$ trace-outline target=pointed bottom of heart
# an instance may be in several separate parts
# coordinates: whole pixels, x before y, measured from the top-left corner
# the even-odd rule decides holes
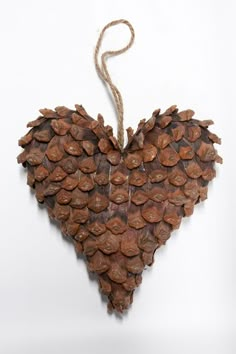
[[[111,312],[115,311],[122,313],[129,308],[133,301],[134,290],[142,283],[142,273],[144,269],[144,265],[139,256],[135,256],[127,258],[119,252],[114,255],[105,255],[98,250],[93,256],[87,256],[87,266],[89,273],[94,273],[99,284],[99,288],[101,292],[108,300],[108,311]],[[154,252],[149,253],[148,258],[149,266],[153,263]],[[81,245],[75,242],[75,248],[78,254],[81,255]],[[127,266],[130,271],[127,271]]]

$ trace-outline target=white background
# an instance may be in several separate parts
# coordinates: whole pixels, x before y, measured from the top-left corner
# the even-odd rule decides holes
[[[0,289],[0,353],[7,354],[117,353],[182,354],[232,354],[236,352],[235,291],[236,242],[235,217],[235,96],[235,64],[236,60],[235,41],[235,0],[189,0],[128,1],[88,0],[46,0],[34,1],[0,0],[0,31],[1,163],[1,184]],[[106,123],[116,127],[116,120],[112,104],[94,69],[93,52],[99,32],[108,21],[126,17],[133,25],[136,32],[135,45],[126,53],[109,61],[109,68],[113,79],[122,92],[125,108],[125,126],[133,125],[134,129],[141,118],[149,118],[153,110],[159,107],[164,109],[175,103],[182,109],[193,108],[200,119],[214,119],[213,131],[222,137],[223,143],[218,152],[224,157],[224,164],[217,167],[217,177],[209,187],[209,200],[196,207],[193,217],[184,221],[165,247],[156,254],[156,262],[152,268],[144,272],[143,283],[135,293],[133,306],[123,318],[107,314],[105,302],[101,300],[96,281],[89,279],[84,263],[76,257],[73,247],[62,238],[58,229],[50,223],[45,210],[40,208],[26,183],[26,175],[21,167],[16,164],[16,156],[20,151],[16,141],[26,132],[26,123],[37,117],[39,108],[53,108],[59,105],[73,106],[81,102],[93,117],[102,112]],[[105,39],[104,49],[116,49],[126,44],[130,34],[124,25],[110,30]]]

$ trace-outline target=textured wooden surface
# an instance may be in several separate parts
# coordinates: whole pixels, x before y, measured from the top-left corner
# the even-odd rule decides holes
[[[188,110],[179,113],[174,105],[161,114],[157,109],[148,121],[141,120],[134,135],[131,128],[127,129],[128,137],[128,145],[121,152],[110,126],[105,126],[101,115],[95,120],[88,115],[82,106],[76,105],[76,110],[71,110],[65,107],[57,107],[55,111],[47,109],[40,110],[41,116],[28,124],[31,130],[18,141],[24,149],[17,159],[28,171],[28,183],[35,191],[38,202],[45,203],[50,217],[59,222],[62,232],[74,242],[76,250],[86,256],[89,270],[97,274],[101,291],[109,297],[108,308],[120,312],[128,308],[132,301],[135,288],[139,286],[142,280],[142,273],[145,267],[153,264],[155,250],[165,243],[170,236],[172,230],[179,227],[183,216],[191,216],[195,204],[207,198],[207,184],[215,177],[214,162],[222,162],[212,144],[221,142],[218,137],[207,129],[213,122],[209,120],[200,121],[192,118],[195,112]]]

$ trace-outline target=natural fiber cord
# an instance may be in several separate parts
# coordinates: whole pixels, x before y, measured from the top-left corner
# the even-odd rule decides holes
[[[116,20],[109,23],[105,26],[101,32],[96,45],[94,56],[95,66],[99,76],[108,84],[113,94],[116,106],[118,118],[118,128],[117,139],[121,149],[123,149],[124,141],[124,134],[123,117],[124,113],[122,96],[121,96],[120,92],[117,87],[113,83],[107,68],[106,61],[108,57],[116,56],[121,54],[128,50],[132,45],[134,41],[135,35],[134,29],[130,23],[127,20],[122,19]],[[126,24],[129,28],[131,33],[131,37],[128,45],[123,48],[119,50],[113,50],[104,52],[101,56],[101,65],[99,64],[98,57],[99,52],[105,31],[109,28],[119,24]]]

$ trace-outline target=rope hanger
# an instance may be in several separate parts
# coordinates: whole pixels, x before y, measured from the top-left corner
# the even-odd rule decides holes
[[[109,23],[103,28],[99,36],[95,49],[94,56],[95,66],[98,74],[100,78],[106,82],[110,88],[113,95],[116,107],[118,120],[118,125],[117,138],[120,148],[123,149],[124,141],[124,113],[123,100],[120,92],[113,82],[107,68],[106,60],[110,57],[119,55],[123,53],[129,49],[132,45],[134,41],[135,35],[134,29],[128,20],[121,19],[120,20],[116,20]],[[98,57],[100,49],[103,39],[105,31],[109,28],[118,24],[122,24],[126,25],[130,29],[131,35],[129,43],[124,47],[119,50],[115,50],[105,51],[101,56],[101,64],[99,64]]]

